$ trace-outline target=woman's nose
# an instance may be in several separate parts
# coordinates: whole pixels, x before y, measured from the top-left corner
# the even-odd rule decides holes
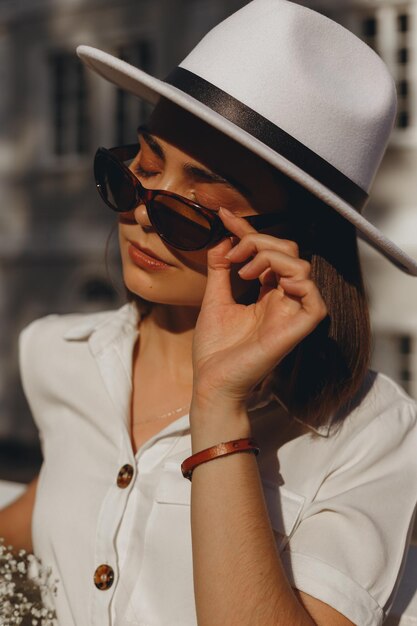
[[[145,204],[141,202],[133,211],[133,215],[136,222],[143,228],[148,228],[153,227],[149,219],[147,210]]]

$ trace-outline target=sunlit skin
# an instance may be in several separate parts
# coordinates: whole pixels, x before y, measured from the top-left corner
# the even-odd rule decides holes
[[[198,317],[207,282],[207,250],[188,252],[175,249],[164,242],[150,224],[145,206],[141,205],[130,213],[120,217],[119,238],[124,280],[130,291],[156,304],[151,313],[141,324],[140,360],[142,365],[138,377],[145,371],[158,371],[160,376],[175,393],[168,395],[168,402],[159,396],[152,406],[151,414],[157,414],[160,401],[160,413],[185,403],[191,392],[192,377],[191,348],[194,328]],[[145,188],[171,191],[193,200],[216,212],[223,206],[239,216],[259,214],[264,211],[285,211],[287,199],[285,189],[279,186],[263,161],[195,118],[172,106],[163,102],[154,111],[148,124],[149,134],[139,135],[140,151],[130,166]],[[151,250],[160,258],[171,265],[168,270],[157,272],[147,271],[134,264],[128,253],[129,241],[134,241]],[[259,290],[259,280],[243,280],[237,273],[245,261],[233,265],[231,280],[234,298],[253,301]],[[190,173],[190,167],[184,169],[185,165],[219,174],[231,184],[207,182],[202,174]],[[272,233],[279,232],[280,227],[275,227],[263,232]],[[158,153],[163,150],[164,160]]]
[[[187,314],[193,318],[198,312],[205,291],[207,271],[207,249],[189,252],[179,250],[165,243],[155,232],[149,221],[145,206],[141,205],[135,209],[131,218],[125,218],[121,221],[119,231],[125,283],[131,291],[153,302],[180,307],[187,307]],[[240,215],[251,215],[256,213],[245,197],[234,189],[223,184],[202,182],[192,179],[183,168],[186,163],[203,168],[202,163],[190,157],[180,149],[153,133],[151,137],[164,152],[165,162],[153,152],[147,141],[147,135],[140,135],[139,140],[141,147],[139,154],[129,167],[146,188],[166,190],[179,194],[217,212],[222,205]],[[137,267],[128,256],[126,242],[133,240],[153,251],[157,256],[171,265],[172,269],[154,273],[143,270],[137,271]],[[248,283],[238,277],[236,270],[233,275],[236,298],[248,289]],[[181,314],[178,308],[176,313]]]

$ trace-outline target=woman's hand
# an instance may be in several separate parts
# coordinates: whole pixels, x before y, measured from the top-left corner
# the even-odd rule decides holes
[[[193,358],[194,380],[193,397],[203,401],[229,403],[236,406],[243,406],[254,387],[279,364],[282,359],[327,316],[327,308],[315,284],[310,278],[311,266],[309,262],[299,258],[298,245],[294,242],[259,233],[245,220],[221,209],[219,215],[227,229],[241,239],[233,249],[229,238],[222,241],[208,251],[208,276],[206,289],[195,330],[193,342]],[[248,280],[260,279],[261,287],[257,302],[248,306],[236,303],[232,295],[230,276],[232,263],[243,263],[252,256],[255,257],[238,272],[241,277]]]

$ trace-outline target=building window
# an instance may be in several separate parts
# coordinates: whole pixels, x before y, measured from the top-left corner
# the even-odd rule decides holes
[[[408,81],[404,79],[405,80],[400,80],[398,84],[398,95],[402,97],[407,97],[409,92],[409,90]]]
[[[409,52],[407,48],[400,48],[398,51],[398,63],[404,65],[408,63],[409,61]]]
[[[408,393],[410,390],[410,384],[412,380],[411,361],[411,354],[413,346],[413,340],[411,336],[407,335],[403,335],[398,338],[398,344],[400,359],[400,372],[399,370],[400,383]]]
[[[56,53],[49,58],[52,92],[53,150],[56,155],[81,154],[87,153],[89,148],[89,121],[86,82],[84,67],[74,54]]]
[[[408,43],[409,30],[411,25],[409,15],[403,9],[399,9],[396,17],[397,33],[397,65],[396,72],[398,100],[398,111],[396,123],[397,128],[403,130],[408,128],[413,124],[412,113],[412,109],[410,101],[410,81],[409,70],[410,56],[411,52]]]
[[[376,17],[370,16],[362,19],[361,31],[362,39],[372,48],[376,51],[377,45],[377,37],[378,25]]]
[[[138,126],[146,120],[152,108],[152,106],[139,98],[123,90],[118,88],[116,98],[115,139],[116,145],[121,145],[133,142],[137,126]],[[119,47],[116,51],[116,56],[148,73],[153,74],[154,62],[153,48],[150,42],[146,40],[141,40]]]
[[[407,355],[411,354],[411,348],[412,340],[411,336],[407,335],[400,336],[399,343],[400,353],[403,355]]]
[[[398,15],[398,28],[399,32],[408,32],[409,28],[409,18],[408,14],[402,14]]]
[[[377,32],[377,23],[376,18],[372,17],[364,20],[362,25],[363,29],[363,35],[366,37],[375,37]]]
[[[403,129],[408,128],[409,126],[409,115],[408,111],[400,111],[397,116],[397,127]]]

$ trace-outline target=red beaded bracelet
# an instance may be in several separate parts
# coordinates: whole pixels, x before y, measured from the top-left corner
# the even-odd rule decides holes
[[[183,461],[181,465],[181,469],[183,476],[191,481],[193,470],[200,464],[211,460],[217,457],[232,454],[236,452],[251,451],[257,456],[260,450],[256,441],[252,438],[243,438],[240,439],[218,444],[194,454]]]

